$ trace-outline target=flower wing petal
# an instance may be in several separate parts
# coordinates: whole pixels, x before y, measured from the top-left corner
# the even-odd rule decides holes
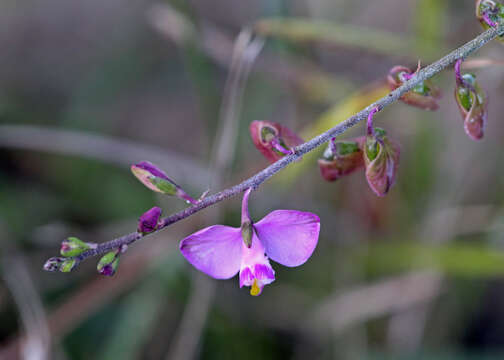
[[[216,279],[228,279],[234,276],[240,270],[242,241],[240,229],[221,225],[214,225],[201,230],[187,237],[180,242],[180,250],[185,258],[197,269]]]
[[[270,213],[254,225],[257,235],[264,246],[267,255],[273,260],[285,266],[292,267],[299,266],[306,262],[313,252],[317,244],[320,230],[320,220],[318,216],[312,213],[293,210],[277,210]]]

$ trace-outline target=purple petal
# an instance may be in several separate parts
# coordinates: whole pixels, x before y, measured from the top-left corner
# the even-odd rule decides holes
[[[215,225],[201,230],[187,237],[180,242],[180,249],[183,255],[194,267],[212,277],[219,279],[228,279],[234,276],[240,270],[242,241],[240,229],[221,225]]]
[[[245,267],[240,273],[239,278],[239,285],[241,289],[244,285],[247,286],[251,286],[252,282],[253,284],[254,276],[249,267]]]
[[[293,267],[301,265],[311,256],[317,244],[320,230],[320,220],[318,216],[312,213],[292,210],[275,210],[254,225],[258,236],[265,248],[267,255],[273,260],[281,264],[289,267]]]
[[[259,280],[264,284],[268,284],[274,281],[275,279],[275,274],[273,268],[268,264],[256,264],[254,270],[255,277]]]
[[[169,181],[172,182],[168,177],[165,172],[158,167],[152,163],[147,161],[142,161],[138,163],[133,165],[134,166],[138,168],[146,171],[153,175],[158,177]]]

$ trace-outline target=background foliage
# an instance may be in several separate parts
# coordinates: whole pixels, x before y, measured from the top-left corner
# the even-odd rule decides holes
[[[62,238],[72,234],[88,241],[101,242],[134,230],[139,214],[157,204],[168,214],[183,207],[176,199],[160,197],[144,188],[129,172],[128,165],[140,160],[155,161],[194,196],[209,188],[215,192],[210,162],[234,38],[245,25],[268,39],[245,87],[231,172],[223,181],[225,187],[235,183],[267,165],[248,137],[248,124],[255,119],[278,121],[300,132],[306,139],[336,124],[384,94],[387,70],[398,63],[414,67],[419,58],[426,64],[480,33],[472,1],[446,0],[277,0],[238,2],[230,0],[153,2],[149,0],[72,2],[61,0],[37,1],[3,0],[0,4],[0,339],[0,358],[14,359],[20,334],[26,332],[29,340],[24,353],[28,359],[254,359],[500,359],[504,352],[504,260],[503,243],[504,195],[501,117],[504,67],[492,66],[476,70],[479,82],[490,95],[489,124],[484,141],[476,143],[467,138],[453,97],[454,75],[447,72],[433,79],[445,91],[439,112],[429,113],[398,103],[380,112],[375,121],[403,144],[397,186],[382,200],[371,193],[361,172],[336,183],[324,183],[317,170],[315,151],[264,184],[251,198],[252,217],[258,219],[276,207],[316,212],[323,222],[319,244],[308,264],[292,270],[276,266],[278,280],[255,299],[238,286],[238,280],[214,281],[196,273],[178,253],[178,240],[209,223],[208,214],[220,210],[220,224],[237,224],[239,217],[239,199],[219,204],[136,244],[123,258],[117,275],[110,279],[97,276],[94,260],[85,262],[72,274],[47,273],[40,270],[45,259],[54,255]],[[502,60],[502,45],[495,41],[475,56]],[[360,125],[347,136],[358,136],[365,131]]]

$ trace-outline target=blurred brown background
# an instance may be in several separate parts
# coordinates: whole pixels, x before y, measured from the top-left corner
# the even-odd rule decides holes
[[[484,141],[475,143],[466,136],[453,96],[454,75],[448,70],[433,79],[445,92],[439,112],[426,112],[397,103],[377,115],[375,120],[403,145],[397,184],[386,198],[376,198],[368,187],[362,172],[330,184],[322,180],[315,162],[320,150],[267,181],[251,199],[252,218],[259,219],[274,208],[298,209],[318,213],[322,222],[319,246],[304,266],[290,269],[274,264],[278,279],[256,299],[238,287],[238,278],[220,282],[197,273],[178,252],[178,242],[190,233],[216,222],[236,226],[240,218],[238,198],[216,205],[132,246],[122,259],[116,276],[104,279],[95,272],[97,258],[88,260],[70,274],[42,272],[43,261],[57,254],[61,240],[71,234],[87,241],[103,242],[135,230],[138,216],[156,204],[168,215],[184,207],[177,199],[158,196],[143,187],[129,172],[129,164],[146,159],[159,165],[194,197],[209,188],[214,192],[245,179],[267,165],[248,136],[248,124],[256,118],[281,122],[308,138],[335,125],[386,93],[383,80],[391,67],[400,63],[414,68],[419,58],[425,65],[481,33],[472,0],[379,0],[133,1],[1,0],[0,11],[0,359],[501,359],[504,353],[504,261],[503,243],[504,195],[502,144],[504,126],[501,122],[504,66],[494,65],[473,70],[490,97],[489,122]],[[503,45],[493,41],[471,57],[503,60]],[[240,32],[245,45],[266,40],[256,59],[236,38]],[[346,134],[350,137],[363,134],[362,124]]]

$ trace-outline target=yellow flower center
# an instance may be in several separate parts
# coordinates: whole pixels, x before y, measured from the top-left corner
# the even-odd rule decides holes
[[[253,283],[250,290],[250,294],[253,296],[257,296],[260,295],[261,291],[261,289],[258,285],[257,279],[254,279]]]

